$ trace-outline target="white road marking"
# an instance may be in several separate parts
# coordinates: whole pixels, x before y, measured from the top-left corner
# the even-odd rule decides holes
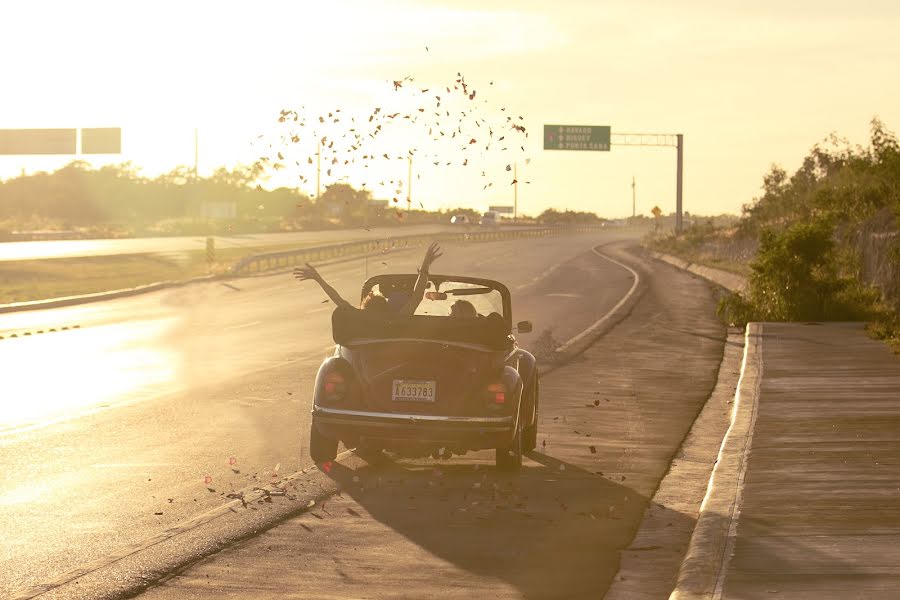
[[[520,291],[535,284],[549,275],[564,263],[558,263],[543,272],[529,281],[514,288],[514,291]]]
[[[152,467],[171,467],[176,466],[176,463],[162,463],[143,462],[139,463],[98,463],[91,466],[95,468],[129,468]]]
[[[583,297],[581,294],[567,293],[551,293],[544,296],[549,297],[554,297],[571,298],[575,299]]]
[[[584,337],[592,333],[616,313],[633,294],[636,290],[640,280],[638,273],[626,265],[601,253],[594,248],[592,251],[599,256],[629,271],[635,279],[630,289],[611,310],[589,327],[560,346],[555,350],[558,352],[564,352]]]
[[[230,326],[223,328],[223,330],[234,330],[261,324],[263,321],[253,321],[255,322],[245,323],[240,325],[236,325]]]

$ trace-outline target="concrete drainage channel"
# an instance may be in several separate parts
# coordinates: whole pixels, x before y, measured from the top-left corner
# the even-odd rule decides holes
[[[730,329],[715,388],[695,421],[652,499],[631,545],[622,552],[619,571],[604,600],[627,600],[640,597],[667,598],[676,587],[676,583],[686,579],[686,553],[696,554],[695,545],[700,542],[692,539],[701,525],[693,525],[701,514],[705,496],[723,439],[729,427],[744,354],[744,335],[737,329]]]
[[[628,548],[623,551],[619,571],[604,600],[626,600],[638,597],[670,598],[674,600],[713,598],[722,592],[718,587],[722,569],[728,558],[728,541],[733,536],[732,525],[740,491],[746,445],[751,433],[755,400],[752,390],[755,381],[756,345],[754,324],[749,324],[746,331],[730,327],[715,389],[698,416],[655,494],[637,533]],[[653,253],[654,258],[691,273],[729,291],[739,291],[746,288],[747,280],[735,274],[687,262],[672,256]],[[673,512],[681,515],[682,519],[667,519]],[[680,522],[680,527],[667,527],[666,523]],[[742,389],[747,400],[741,401]],[[751,367],[748,375],[748,359]]]

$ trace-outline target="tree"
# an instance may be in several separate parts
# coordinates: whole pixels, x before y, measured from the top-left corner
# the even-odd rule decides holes
[[[324,218],[338,218],[343,225],[355,225],[364,221],[367,214],[368,205],[371,199],[371,193],[367,190],[356,190],[350,185],[343,182],[327,186],[326,190],[316,202],[316,208],[320,216]]]

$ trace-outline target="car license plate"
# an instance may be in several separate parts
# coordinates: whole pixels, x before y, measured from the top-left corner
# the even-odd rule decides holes
[[[392,401],[413,402],[434,402],[436,398],[436,381],[393,380]]]

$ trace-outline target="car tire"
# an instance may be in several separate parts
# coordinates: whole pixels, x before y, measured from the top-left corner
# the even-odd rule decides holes
[[[522,465],[523,432],[521,427],[517,432],[510,447],[502,448],[497,448],[495,461],[497,469],[503,471],[517,471]]]
[[[536,448],[537,444],[538,415],[540,391],[539,375],[535,373],[533,379],[532,390],[531,392],[533,400],[533,413],[531,423],[524,428],[523,437],[523,449],[525,452],[532,451]]]
[[[313,421],[310,431],[310,455],[315,464],[319,464],[332,461],[336,458],[337,454],[338,441],[330,439],[320,433]]]

